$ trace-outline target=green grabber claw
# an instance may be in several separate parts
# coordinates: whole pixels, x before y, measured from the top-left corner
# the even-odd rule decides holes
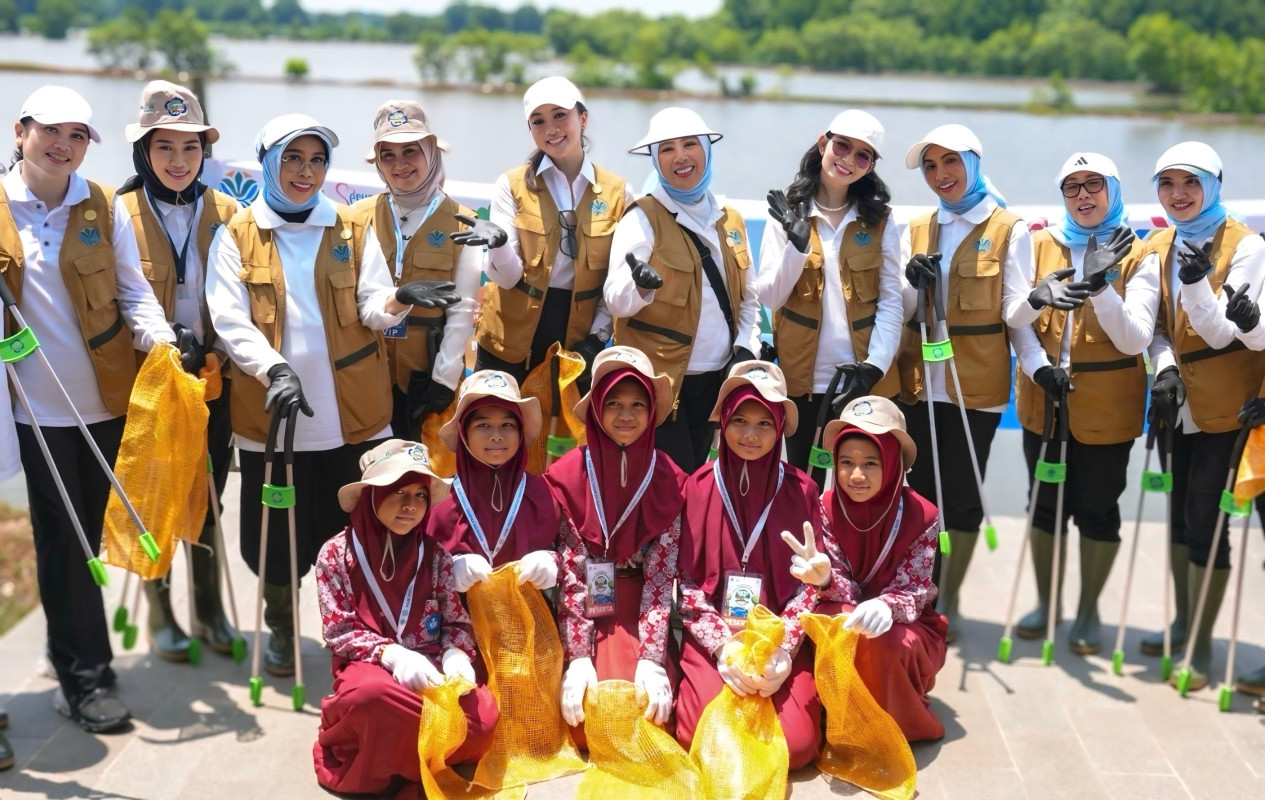
[[[546,446],[547,453],[555,458],[559,458],[577,446],[577,441],[574,437],[558,436],[548,436]]]
[[[1229,686],[1222,686],[1220,692],[1218,706],[1220,711],[1225,712],[1229,711],[1231,706],[1231,701],[1235,690]]]
[[[39,342],[29,327],[24,328],[8,338],[0,339],[0,363],[15,363],[34,353],[39,348]]]
[[[262,702],[262,697],[263,681],[261,677],[252,677],[249,682],[250,696],[252,704],[257,707],[261,706]]]
[[[1003,663],[1009,664],[1010,662],[1013,641],[1011,637],[1004,636],[999,640],[998,653],[999,660]]]
[[[954,356],[952,344],[950,340],[946,340],[939,342],[926,342],[921,345],[922,355],[925,362],[941,362],[946,361]]]
[[[998,544],[998,538],[996,529],[994,525],[989,524],[985,526],[984,533],[985,541],[989,551],[996,551]]]
[[[1166,681],[1170,678],[1172,671],[1172,661],[1171,656],[1161,656],[1160,671],[1162,681]]]
[[[1034,472],[1034,476],[1037,481],[1044,483],[1058,484],[1066,481],[1067,465],[1063,463],[1055,463],[1038,460]]]
[[[1123,650],[1117,649],[1113,651],[1112,662],[1112,670],[1115,675],[1120,676],[1123,674],[1124,655]]]
[[[947,530],[943,530],[939,532],[939,540],[941,553],[944,555],[951,555],[952,550],[951,539]]]
[[[305,691],[303,685],[296,684],[292,688],[292,705],[294,710],[298,711],[302,710],[305,704]]]
[[[121,603],[113,615],[112,630],[116,632],[121,633],[125,631],[128,624],[128,612],[126,607]]]
[[[1240,504],[1235,499],[1233,492],[1227,491],[1222,491],[1219,505],[1219,509],[1229,515],[1239,517],[1247,516],[1251,513],[1252,505],[1250,501],[1246,501]]]
[[[809,458],[809,466],[825,470],[833,469],[833,455],[831,451],[823,448],[815,446],[811,448]]]
[[[235,663],[241,663],[245,660],[247,653],[247,648],[246,641],[240,637],[236,637],[232,643],[232,656]]]
[[[140,545],[149,559],[154,563],[158,562],[161,550],[152,536],[147,530],[139,538]]]
[[[1054,661],[1054,642],[1049,640],[1044,640],[1042,648],[1042,661],[1043,665],[1048,666]]]
[[[108,575],[103,564],[99,558],[92,558],[87,561],[88,567],[92,575],[96,585],[103,588],[109,585]]]
[[[1191,671],[1189,668],[1180,670],[1177,676],[1177,688],[1181,696],[1185,697],[1188,693],[1192,676]]]
[[[135,625],[128,625],[123,634],[123,646],[125,650],[130,650],[135,646],[138,636],[138,627]]]
[[[280,486],[268,484],[263,484],[261,492],[261,499],[263,504],[271,508],[280,509],[290,508],[295,505],[295,489],[291,486]]]
[[[199,666],[201,661],[201,641],[195,638],[190,638],[187,653],[189,663],[195,666]]]

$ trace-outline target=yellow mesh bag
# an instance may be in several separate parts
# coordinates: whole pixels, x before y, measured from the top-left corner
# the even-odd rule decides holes
[[[544,432],[554,437],[574,439],[578,445],[584,445],[586,441],[584,421],[577,418],[573,410],[581,396],[576,382],[584,370],[584,361],[578,354],[564,350],[555,342],[549,349],[545,359],[528,374],[520,388],[522,397],[536,397],[539,401],[544,422]],[[549,436],[540,436],[528,448],[527,471],[538,474],[545,470],[548,459]],[[550,364],[556,354],[559,359],[560,406],[555,426],[550,376]],[[560,449],[555,456],[562,454]]]
[[[475,584],[468,593],[469,611],[477,643],[489,673],[489,688],[497,699],[500,715],[491,747],[479,763],[473,780],[483,786],[500,789],[535,783],[582,771],[587,766],[577,753],[561,715],[560,700],[564,655],[554,620],[541,593],[532,586],[518,586],[515,561],[494,570],[489,581]]]
[[[716,800],[784,800],[790,754],[772,699],[755,696],[740,697],[726,685],[704,710],[698,723],[690,751],[690,758],[698,771],[700,779],[700,797]],[[734,636],[743,645],[730,658],[730,663],[749,674],[762,675],[768,658],[784,638],[784,622],[765,607],[757,606],[748,619],[746,629]]]
[[[461,695],[473,686],[462,678],[452,678],[440,686],[424,690],[418,741],[421,781],[425,797],[433,800],[487,798],[521,797],[526,793],[520,790],[517,795],[501,793],[478,786],[464,779],[447,764],[447,759],[463,744],[468,732],[468,726],[459,702]]]
[[[854,661],[859,635],[842,627],[848,615],[827,616],[803,613],[798,619],[815,646],[814,676],[818,692],[826,713],[826,744],[816,765],[821,771],[859,787],[877,797],[893,800],[908,800],[915,795],[916,765],[909,745],[895,720],[875,701],[857,672]]]
[[[442,441],[439,435],[439,429],[455,415],[457,399],[455,394],[454,399],[443,412],[426,416],[423,422],[419,441],[426,446],[430,459],[431,468],[440,478],[452,478],[456,473],[456,462],[455,455]]]
[[[626,681],[609,680],[600,682],[588,690],[585,697],[585,729],[592,768],[586,772],[575,795],[577,800],[666,800],[670,798],[694,798],[698,791],[698,775],[687,754],[671,735],[644,718],[645,699],[638,700],[636,686]]]
[[[207,507],[207,431],[208,411],[204,400],[208,381],[184,372],[178,350],[167,343],[156,344],[140,368],[130,396],[127,418],[114,470],[124,490],[160,550],[157,563],[151,560],[142,546],[141,537],[119,496],[111,489],[104,520],[104,546],[106,562],[127,569],[148,580],[167,574],[179,540],[197,541],[205,519]]]

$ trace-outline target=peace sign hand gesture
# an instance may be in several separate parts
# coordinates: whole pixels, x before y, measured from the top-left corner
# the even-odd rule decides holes
[[[818,552],[815,543],[812,523],[806,520],[803,524],[804,539],[802,543],[789,531],[782,531],[781,538],[795,553],[791,560],[790,573],[804,583],[823,588],[831,583],[831,564],[827,555]]]

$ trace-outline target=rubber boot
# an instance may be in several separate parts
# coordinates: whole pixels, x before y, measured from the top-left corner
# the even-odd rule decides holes
[[[1080,540],[1080,569],[1081,585],[1077,616],[1070,633],[1069,644],[1072,652],[1081,655],[1098,653],[1101,649],[1101,624],[1098,608],[1098,600],[1107,580],[1120,547],[1120,542],[1107,542],[1095,540],[1082,536]]]
[[[1192,650],[1190,664],[1191,675],[1188,690],[1198,690],[1207,686],[1212,663],[1212,631],[1223,599],[1230,575],[1230,569],[1212,569],[1209,590],[1205,604],[1204,611],[1199,620],[1199,635],[1191,644]],[[1188,581],[1189,585],[1188,606],[1193,609],[1197,604],[1198,596],[1207,568],[1190,564]],[[1174,672],[1170,679],[1170,683],[1176,684],[1179,672]]]
[[[264,591],[264,620],[270,631],[269,643],[264,655],[265,670],[271,675],[284,677],[293,675],[295,671],[294,652],[293,604],[294,600],[290,585],[277,585],[265,582]]]
[[[1172,544],[1170,555],[1170,571],[1174,580],[1173,595],[1175,607],[1175,614],[1171,627],[1171,646],[1173,655],[1180,653],[1184,648],[1188,634],[1189,616],[1193,609],[1188,606],[1189,593],[1188,586],[1189,562],[1189,550],[1185,544]],[[1139,650],[1145,655],[1162,656],[1164,632],[1162,630],[1142,637]]]
[[[163,660],[174,662],[187,662],[189,658],[189,639],[175,620],[170,599],[170,586],[164,579],[143,581],[143,585],[148,604],[148,614],[147,627],[152,650]]]
[[[219,653],[231,655],[233,651],[232,644],[238,634],[225,615],[221,597],[218,553],[213,549],[216,542],[214,525],[203,528],[199,542],[209,547],[196,546],[192,548],[192,564],[195,613],[196,619],[192,626],[193,635],[205,641],[211,649]]]
[[[1265,696],[1265,666],[1254,671],[1237,676],[1235,684],[1235,688],[1238,692],[1255,696],[1261,697]]]
[[[953,642],[959,636],[958,613],[958,600],[960,589],[971,560],[979,536],[978,532],[950,531],[948,533],[950,540],[951,554],[948,558],[948,570],[942,570],[938,609],[948,620],[948,630],[946,634],[946,642]]]
[[[1015,627],[1015,635],[1024,639],[1044,639],[1047,629],[1050,581],[1054,548],[1054,537],[1052,533],[1033,526],[1030,537],[1030,548],[1037,586],[1037,607],[1020,618]],[[1065,534],[1061,539],[1059,584],[1057,593],[1056,616],[1056,625],[1062,621],[1062,607],[1061,602],[1066,564],[1066,548],[1067,538]]]

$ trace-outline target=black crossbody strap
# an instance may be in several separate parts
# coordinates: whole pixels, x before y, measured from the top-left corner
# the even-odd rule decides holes
[[[713,258],[710,250],[696,233],[683,225],[678,220],[678,225],[692,243],[700,257],[704,272],[720,306],[729,330],[731,346],[736,339],[737,331],[729,295],[719,270]]]

